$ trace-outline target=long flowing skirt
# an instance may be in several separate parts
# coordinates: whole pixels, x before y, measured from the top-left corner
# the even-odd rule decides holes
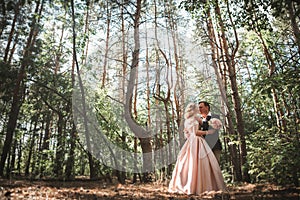
[[[224,181],[218,162],[215,157],[212,151],[208,145],[204,138],[195,136],[188,138],[180,151],[172,174],[172,178],[169,184],[169,192],[175,193],[196,194],[200,194],[207,191],[216,191],[225,190],[226,188]]]

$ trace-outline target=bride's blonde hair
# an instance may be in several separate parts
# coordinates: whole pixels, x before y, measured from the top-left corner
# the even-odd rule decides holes
[[[185,111],[184,118],[187,119],[196,114],[197,112],[197,104],[193,103],[189,103],[186,108]]]

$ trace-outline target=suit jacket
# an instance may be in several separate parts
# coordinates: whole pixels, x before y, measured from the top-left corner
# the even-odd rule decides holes
[[[206,141],[212,150],[222,150],[222,146],[221,142],[219,138],[219,131],[217,130],[216,129],[215,133],[206,135],[204,136]],[[203,121],[203,123],[200,127],[199,125],[200,130],[206,131],[207,130],[211,129],[208,124],[208,121],[212,118],[216,118],[220,119],[219,115],[213,114],[209,115],[206,118],[207,121]]]

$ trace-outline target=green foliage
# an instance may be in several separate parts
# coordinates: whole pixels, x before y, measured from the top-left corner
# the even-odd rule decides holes
[[[135,136],[131,132],[128,127],[124,126],[125,124],[124,117],[122,116],[122,112],[123,106],[117,103],[115,103],[108,97],[107,92],[105,89],[101,90],[101,88],[97,94],[96,94],[95,98],[96,103],[95,101],[97,120],[98,118],[99,127],[101,128],[101,132],[107,136],[110,141],[111,142],[115,145],[116,145],[125,150],[133,152],[133,139]],[[126,141],[122,141],[122,138],[125,133],[127,142]]]
[[[9,64],[5,63],[1,60],[0,61],[0,98],[3,102],[3,103],[7,102],[11,99],[13,91],[14,86],[17,79],[17,76],[18,70]]]
[[[249,30],[256,30],[254,29],[261,30],[267,30],[272,31],[272,27],[270,23],[270,17],[271,17],[268,12],[269,8],[270,8],[269,3],[268,1],[251,1],[245,0],[247,1],[240,1],[243,2],[243,9],[240,10],[239,15],[240,17],[238,18],[243,27],[245,27]]]
[[[299,131],[295,132],[296,129],[291,127],[290,132],[281,133],[279,129],[275,127],[269,128],[263,127],[258,130],[248,135],[248,157],[250,170],[248,171],[251,175],[254,182],[271,182],[279,184],[294,184],[294,179],[295,173],[299,175],[300,158],[299,151]]]

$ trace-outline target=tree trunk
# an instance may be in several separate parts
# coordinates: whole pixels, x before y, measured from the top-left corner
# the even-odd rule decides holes
[[[17,167],[18,175],[21,175],[22,172],[21,167],[22,160],[23,156],[22,145],[22,141],[20,138],[18,142],[19,149],[18,154],[18,158]]]
[[[11,149],[11,153],[10,156],[11,154],[10,158],[11,157],[9,166],[7,170],[7,174],[10,174],[10,178],[14,173],[15,175],[16,170],[15,172],[15,168],[16,152],[17,142],[18,142],[17,138],[14,138],[14,141]]]
[[[54,170],[53,168],[54,173],[58,178],[62,178],[63,173],[64,157],[64,144],[63,139],[64,141],[63,127],[64,119],[63,121],[63,116],[61,113],[57,113],[58,117],[57,126],[57,136],[56,141],[57,139],[56,152],[55,157]]]
[[[107,5],[106,11],[107,17],[106,26],[107,24],[106,32],[105,49],[104,62],[103,66],[102,81],[101,88],[103,88],[105,87],[107,72],[107,68],[109,47],[110,29],[111,13],[111,9],[109,9],[109,2],[111,1],[107,1],[106,7]],[[122,22],[122,34],[124,31],[124,27],[123,11],[123,7],[121,12],[122,12],[121,16]],[[124,42],[123,45],[125,45]],[[124,38],[124,33],[123,36]]]
[[[1,15],[3,16],[0,22],[0,38],[2,38],[2,34],[6,27],[8,23],[6,23],[7,19],[6,12],[6,5],[5,1],[1,1],[1,11],[2,11]]]
[[[140,49],[139,30],[140,22],[141,4],[141,0],[137,0],[136,9],[134,16],[134,49],[132,55],[132,61],[131,65],[130,70],[129,80],[127,88],[125,104],[125,119],[133,133],[139,138],[143,154],[143,173],[144,171],[143,181],[146,182],[150,180],[149,173],[152,169],[152,157],[151,153],[152,151],[152,147],[150,141],[149,135],[145,129],[144,129],[135,122],[132,115],[132,106],[134,86],[135,86],[136,73],[138,66]]]
[[[81,77],[80,72],[79,66],[77,58],[76,49],[76,40],[75,21],[75,15],[74,4],[74,0],[71,0],[72,16],[72,21],[73,41],[73,57],[76,68],[81,95],[81,99],[83,110],[82,110],[84,122],[85,132],[85,136],[87,144],[87,148],[88,152],[87,151],[88,156],[90,172],[90,178],[92,179],[96,178],[96,171],[93,157],[91,153],[91,147],[90,134],[88,125],[88,121],[86,113],[86,106],[85,93]]]
[[[37,121],[35,121],[34,124],[33,131],[31,131],[32,133],[31,137],[29,141],[30,145],[30,147],[27,159],[25,166],[25,176],[28,176],[30,173],[31,160],[32,158],[34,148],[35,136],[37,134],[35,134],[37,127]]]
[[[30,32],[28,37],[26,46],[24,50],[23,59],[17,78],[15,87],[13,93],[11,108],[8,122],[6,135],[4,143],[0,162],[0,176],[4,176],[4,168],[8,153],[11,147],[12,142],[14,133],[16,126],[19,113],[21,105],[22,105],[22,98],[25,86],[23,81],[26,76],[26,69],[28,64],[26,60],[31,56],[31,52],[30,47],[34,46],[35,41],[33,39],[37,28],[36,23],[37,25],[37,20],[38,19],[34,18],[33,19]],[[43,8],[43,3],[40,9],[40,1],[36,1],[36,6],[35,13],[38,17],[41,12]]]
[[[298,10],[298,15],[296,15],[295,14],[295,6],[293,4],[292,0],[287,0],[286,3],[287,3],[289,16],[291,23],[292,28],[296,43],[296,44],[298,48],[298,53],[300,57],[300,36],[299,21],[297,24],[296,17],[298,16],[298,20],[299,19],[299,12]]]
[[[286,125],[286,121],[284,117],[284,112],[280,105],[280,104],[277,93],[275,87],[271,86],[271,91],[275,113],[276,118],[277,126],[280,130],[282,130],[286,131],[287,129]],[[261,33],[257,31],[256,32],[261,42],[266,60],[268,64],[269,73],[269,77],[271,78],[275,72],[276,66],[275,62],[263,38]]]
[[[212,64],[217,78],[217,82],[219,87],[222,99],[226,107],[225,108],[225,116],[227,120],[228,130],[229,135],[236,135],[236,134],[232,120],[232,116],[229,108],[230,108],[227,98],[225,88],[222,79],[223,77],[223,81],[226,82],[226,76],[220,77],[221,70],[220,72],[219,72],[216,61],[218,60],[217,54],[218,50],[216,46],[214,45],[217,43],[215,34],[214,32],[213,23],[211,19],[211,15],[209,10],[207,10],[207,20],[208,18],[207,25],[210,39],[210,43],[212,54]],[[229,147],[231,158],[232,163],[233,165],[232,172],[233,176],[233,180],[241,180],[242,177],[241,172],[239,165],[239,160],[237,152],[237,148],[235,144],[230,144]],[[227,145],[229,142],[231,141],[227,141]]]
[[[50,133],[50,127],[52,116],[52,112],[48,112],[44,118],[46,125],[45,125],[43,141],[42,142],[41,155],[42,153],[41,159],[42,161],[40,169],[41,175],[42,178],[44,176],[45,168],[46,168],[45,166],[49,158],[48,159],[48,155],[47,151],[49,150],[49,143],[51,131]]]
[[[16,126],[18,116],[20,108],[22,103],[21,102],[22,96],[21,91],[22,91],[21,87],[23,87],[22,80],[24,79],[25,73],[25,65],[22,65],[17,79],[16,84],[13,95],[13,99],[9,116],[9,120],[8,121],[6,135],[3,147],[0,164],[0,176],[3,176],[4,174],[3,172],[7,156],[11,146],[13,138],[13,136]]]
[[[242,173],[242,179],[237,181],[239,181],[244,180],[242,181],[250,182],[250,177],[248,173],[247,160],[247,156],[245,136],[245,131],[242,111],[240,98],[238,88],[235,65],[235,53],[237,52],[239,45],[239,43],[237,35],[234,24],[230,17],[231,23],[233,26],[236,44],[236,46],[231,56],[229,53],[229,48],[226,37],[225,36],[225,29],[223,21],[221,17],[221,14],[220,9],[218,4],[216,4],[216,12],[219,17],[219,24],[221,31],[222,47],[223,45],[226,60],[226,64],[228,67],[229,76],[230,80],[230,84],[232,92],[232,99],[234,106],[235,116],[236,114],[237,131],[239,136],[240,142],[241,142],[239,146],[240,148],[240,166]],[[228,12],[230,15],[230,11],[228,8]]]
[[[22,1],[18,1],[18,2],[15,7],[15,10],[14,8],[15,13],[12,25],[11,26],[11,30],[8,38],[7,43],[5,50],[4,57],[4,62],[7,62],[9,56],[10,46],[14,36],[16,28],[16,23],[19,16],[20,8],[20,2]],[[3,4],[4,6],[4,1]],[[1,31],[2,33],[2,30]]]
[[[75,160],[75,156],[76,138],[76,126],[73,122],[72,124],[72,129],[70,135],[70,148],[68,157],[66,165],[66,170],[65,172],[67,181],[68,180],[73,180],[75,177],[74,168]]]

